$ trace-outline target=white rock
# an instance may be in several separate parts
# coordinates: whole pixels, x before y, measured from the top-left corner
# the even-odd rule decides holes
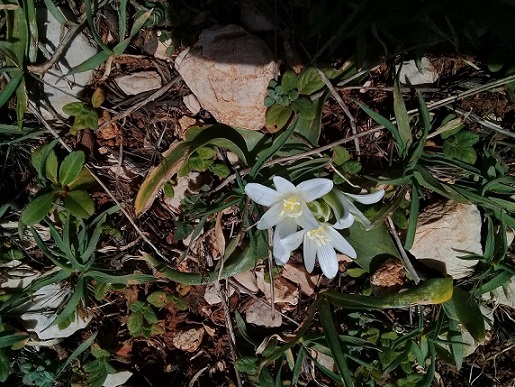
[[[158,59],[166,61],[170,61],[171,59],[171,55],[173,52],[173,43],[172,39],[167,39],[164,41],[159,40],[160,32],[158,32],[158,38],[156,39],[157,43],[157,46],[154,53],[154,56]]]
[[[402,67],[400,71],[399,78],[400,82],[404,84],[414,85],[429,84],[436,82],[438,78],[438,74],[436,70],[429,60],[425,57],[421,57],[421,70],[418,69],[414,60],[404,61]],[[396,73],[398,70],[400,65],[395,65]]]
[[[481,216],[476,206],[460,204],[448,201],[444,203],[437,203],[421,214],[417,223],[417,229],[413,246],[410,252],[418,259],[428,266],[435,268],[450,275],[455,279],[463,278],[471,274],[478,261],[474,260],[464,260],[457,258],[470,254],[482,254],[481,239]]]
[[[255,300],[248,308],[245,314],[245,319],[247,323],[251,323],[259,326],[270,327],[278,327],[282,325],[282,318],[281,314],[274,309],[274,313],[269,306],[259,301]]]
[[[44,81],[54,86],[44,85],[43,91],[48,101],[55,111],[64,117],[69,117],[62,110],[63,106],[70,103],[80,101],[76,97],[80,96],[84,88],[91,80],[93,76],[93,71],[91,70],[75,74],[59,80],[60,76],[67,73],[74,67],[82,63],[97,53],[97,49],[91,46],[89,40],[83,33],[79,33],[73,39],[65,51],[59,62],[60,71],[53,69],[46,73],[43,78]],[[37,13],[39,26],[46,26],[39,31],[42,44],[52,53],[59,43],[61,36],[61,25],[46,9],[38,8]],[[44,119],[51,119],[55,116],[47,110],[41,109]]]
[[[482,295],[482,298],[486,301],[491,301],[498,305],[502,305],[510,307],[515,309],[515,277],[512,277],[508,282],[508,283],[503,286],[499,287],[493,291]]]
[[[133,373],[129,371],[121,371],[113,374],[108,374],[107,378],[105,380],[102,386],[105,387],[116,387],[121,385],[128,381],[128,380],[132,375]]]
[[[209,111],[219,122],[234,126],[257,130],[261,129],[265,124],[266,107],[264,105],[268,83],[275,75],[277,71],[277,65],[273,58],[272,51],[262,40],[250,34],[240,27],[232,24],[221,28],[205,30],[201,33],[198,42],[192,47],[181,52],[176,59],[176,68],[188,86],[198,99],[203,108]]]
[[[187,109],[194,115],[198,114],[202,108],[197,98],[193,94],[189,94],[183,97],[183,101]]]
[[[136,95],[148,91],[158,89],[162,87],[162,81],[160,76],[157,72],[153,71],[142,71],[127,75],[116,78],[115,82],[120,89],[127,95]]]

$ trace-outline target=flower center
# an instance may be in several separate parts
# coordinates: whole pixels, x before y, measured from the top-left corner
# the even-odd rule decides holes
[[[292,196],[292,197],[285,199],[283,199],[283,208],[279,215],[282,216],[295,217],[293,218],[298,217],[302,215],[301,203],[298,201],[296,197]]]
[[[319,246],[325,246],[328,242],[332,240],[332,238],[326,234],[323,227],[319,226],[318,228],[307,232],[307,236],[309,239],[314,240],[318,247]]]

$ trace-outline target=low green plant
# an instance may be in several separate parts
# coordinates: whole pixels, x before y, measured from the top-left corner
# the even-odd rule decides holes
[[[34,199],[30,201],[23,211],[20,220],[24,224],[29,226],[39,222],[46,216],[58,205],[62,203],[65,210],[75,217],[88,218],[94,213],[95,208],[93,200],[85,190],[91,187],[96,182],[85,167],[85,156],[83,151],[72,151],[60,163],[53,148],[58,142],[54,141],[37,149],[32,155],[32,163],[38,174],[40,188]]]
[[[188,160],[179,171],[179,176],[184,176],[193,171],[204,172],[208,170],[210,171],[220,178],[226,178],[230,173],[229,168],[224,164],[215,161],[217,153],[213,147],[204,146],[197,149],[188,159]]]
[[[163,334],[164,330],[163,327],[159,323],[157,316],[150,303],[146,303],[143,301],[137,300],[128,307],[132,313],[129,316],[127,322],[127,326],[131,335],[135,337],[143,336],[147,338],[153,335]]]
[[[105,98],[101,88],[97,88],[93,94],[91,100],[91,107],[81,102],[73,102],[63,106],[63,112],[73,117],[74,117],[74,122],[70,130],[70,134],[75,134],[82,129],[89,129],[96,130],[98,127],[98,120],[99,118],[97,110],[102,104]]]
[[[84,364],[82,368],[88,375],[86,382],[88,386],[95,387],[101,387],[109,374],[116,373],[116,369],[109,363],[110,354],[107,350],[103,349],[96,343],[91,346],[91,354],[95,359]]]

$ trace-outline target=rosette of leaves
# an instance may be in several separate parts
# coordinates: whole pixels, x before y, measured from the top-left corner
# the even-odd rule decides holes
[[[97,110],[105,100],[105,96],[102,90],[99,88],[95,90],[91,99],[91,107],[82,102],[73,102],[63,106],[63,112],[73,117],[74,117],[74,122],[70,130],[70,134],[77,134],[78,130],[87,129],[97,130],[99,117]]]
[[[41,188],[36,195],[24,209],[21,216],[21,222],[26,225],[32,225],[39,222],[58,205],[62,203],[66,211],[78,218],[89,218],[94,212],[95,208],[93,200],[85,190],[93,186],[95,182],[92,176],[84,166],[85,162],[84,151],[74,151],[68,154],[60,164],[53,148],[57,141],[53,141],[52,143],[45,145],[32,153],[32,163],[37,172]]]
[[[147,338],[153,335],[162,334],[164,331],[161,325],[159,325],[159,321],[151,305],[139,300],[131,304],[129,308],[132,313],[128,316],[127,326],[131,335],[135,337],[142,336]]]

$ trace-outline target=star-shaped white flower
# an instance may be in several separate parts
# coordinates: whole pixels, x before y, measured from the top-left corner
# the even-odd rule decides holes
[[[281,245],[289,254],[303,243],[303,253],[304,263],[307,271],[311,273],[314,269],[315,259],[318,258],[318,261],[324,275],[330,279],[335,277],[338,271],[338,260],[336,254],[336,250],[352,258],[356,258],[357,254],[353,247],[347,242],[343,236],[330,225],[326,223],[320,223],[318,227],[308,230],[303,229],[286,237],[281,240]]]
[[[371,229],[371,223],[357,207],[353,203],[353,201],[368,205],[379,202],[383,197],[386,191],[382,190],[379,190],[373,193],[360,195],[346,193],[340,190],[334,189],[333,192],[335,194],[343,208],[343,213],[336,207],[329,203],[333,210],[337,219],[334,227],[339,229],[344,228],[348,221],[349,214],[353,216],[357,220],[362,223],[366,230]]]
[[[275,231],[273,245],[273,254],[278,264],[283,265],[288,261],[291,251],[284,249],[280,241],[290,235],[296,232],[298,226],[307,229],[313,229],[318,227],[318,222],[307,206],[308,203],[321,197],[331,191],[333,187],[332,181],[328,179],[318,178],[307,180],[301,183],[296,186],[287,180],[276,175],[273,179],[276,190],[257,183],[250,183],[245,186],[245,192],[252,200],[259,204],[270,208],[257,223],[257,228],[261,230],[275,227]]]

